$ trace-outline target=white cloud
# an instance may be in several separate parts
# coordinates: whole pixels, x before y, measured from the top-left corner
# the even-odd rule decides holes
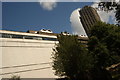
[[[99,15],[100,16],[102,21],[107,23],[114,24],[115,24],[115,15],[114,11],[107,12],[103,11],[97,11]]]
[[[49,2],[45,1],[40,1],[40,4],[43,9],[50,11],[54,9],[57,5],[57,1],[55,0],[50,0]]]

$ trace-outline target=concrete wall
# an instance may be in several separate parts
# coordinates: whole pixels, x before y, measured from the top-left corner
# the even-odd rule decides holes
[[[51,65],[53,65],[49,62],[53,62],[52,61],[51,57],[52,49],[55,45],[56,42],[55,41],[51,41],[35,40],[19,39],[2,38],[0,38],[1,41],[2,39],[2,42],[0,48],[1,50],[2,48],[2,53],[0,55],[1,56],[0,59],[2,59],[2,75],[0,72],[0,76],[2,76],[4,78],[8,78],[12,76],[13,75],[18,75],[22,78],[56,78],[55,74],[54,76],[54,70],[53,72]],[[47,63],[45,64],[40,64],[42,63]],[[0,65],[0,69],[1,71],[1,67]]]
[[[0,68],[2,67],[2,47],[0,47]],[[0,46],[2,45],[2,41],[0,39]],[[2,73],[2,69],[0,69],[0,73],[1,75]],[[0,80],[1,80],[2,76],[0,76]]]

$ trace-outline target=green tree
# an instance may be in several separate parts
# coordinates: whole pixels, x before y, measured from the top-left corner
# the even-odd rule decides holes
[[[98,22],[96,25],[95,24],[91,30],[91,35],[89,43],[90,45],[89,44],[89,49],[90,51],[94,51],[97,47],[104,46],[104,50],[106,47],[107,53],[109,53],[109,57],[111,61],[107,63],[109,63],[110,64],[106,66],[108,66],[112,64],[114,64],[120,62],[120,27],[114,25],[108,24],[102,22]],[[94,40],[96,40],[96,45],[95,43],[93,44],[92,45],[93,41]],[[90,46],[96,46],[94,48]],[[94,39],[92,38],[96,38]]]
[[[92,67],[93,66],[92,63],[92,57],[89,53],[88,55],[88,51],[86,47],[82,44],[80,43],[82,42],[78,41],[78,36],[70,35],[64,35],[60,34],[59,36],[58,34],[58,39],[59,43],[57,44],[56,45],[55,49],[52,50],[54,50],[53,55],[53,68],[55,71],[55,75],[57,75],[61,77],[66,77],[70,79],[76,79],[87,80],[89,72],[89,71]]]
[[[114,25],[108,24],[101,22],[99,22],[93,26],[91,30],[91,36],[88,38],[90,39],[88,43],[88,47],[89,53],[93,55],[94,63],[94,67],[97,67],[98,70],[98,74],[100,70],[102,71],[103,69],[103,72],[100,72],[104,74],[104,70],[105,71],[108,73],[106,74],[110,74],[106,71],[106,66],[107,67],[108,67],[112,65],[120,62],[120,27]]]
[[[109,53],[107,48],[106,45],[103,44],[99,42],[98,38],[94,36],[93,38],[92,36],[89,42],[89,50],[91,55],[92,53],[94,60],[94,66],[98,68],[100,68],[107,67],[109,63]]]
[[[53,69],[55,70],[55,74],[61,77],[66,77],[71,79],[80,80],[112,80],[111,74],[106,70],[106,68],[112,65],[120,62],[120,27],[114,25],[108,24],[102,22],[98,22],[92,27],[90,36],[89,37],[88,45],[87,49],[78,39],[78,36],[70,35],[58,35],[58,40],[59,42],[56,46],[53,53]]]

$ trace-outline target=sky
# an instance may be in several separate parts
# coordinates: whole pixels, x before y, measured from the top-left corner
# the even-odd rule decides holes
[[[2,29],[2,2],[0,0],[0,29]]]
[[[37,31],[44,28],[45,29],[49,29],[53,31],[55,33],[60,33],[64,31],[66,31],[70,33],[80,32],[82,30],[77,30],[79,29],[79,25],[77,28],[73,26],[71,26],[70,19],[72,12],[77,9],[80,8],[84,7],[85,5],[94,6],[92,7],[97,7],[95,3],[91,2],[55,2],[55,0],[52,1],[54,2],[2,2],[2,29],[5,30],[19,31],[26,32],[28,30],[35,30]],[[114,12],[107,13],[105,12],[98,11],[99,14],[102,20],[102,21],[111,23],[115,23],[115,21]],[[77,23],[75,26],[78,25]]]
[[[90,5],[93,3],[91,2],[62,2],[47,4],[48,3],[31,2],[3,2],[2,5],[2,29],[5,30],[22,31],[33,30],[37,30],[37,31],[43,28],[46,29],[50,29],[55,33],[59,33],[65,31],[72,33],[72,30],[70,22],[70,16],[74,9],[80,8],[86,5]]]

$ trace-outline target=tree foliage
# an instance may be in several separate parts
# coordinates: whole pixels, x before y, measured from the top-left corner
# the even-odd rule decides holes
[[[66,77],[74,80],[112,80],[111,74],[106,70],[106,68],[112,65],[120,62],[120,27],[118,26],[113,25],[104,23],[102,22],[98,22],[92,27],[90,37],[89,35],[88,47],[85,47],[85,43],[84,45],[78,40],[78,36],[72,35],[63,35],[61,34],[57,36],[59,44],[58,42],[53,50],[53,69],[55,70],[55,74],[61,77]]]
[[[88,45],[89,47],[88,48],[91,54],[92,53],[94,56],[94,58],[97,66],[102,67],[106,67],[116,63],[120,62],[120,27],[114,25],[108,24],[102,22],[98,22],[96,25],[95,24],[91,30],[91,35]]]
[[[115,10],[116,15],[115,13],[116,21],[117,19],[119,26],[120,24],[120,3],[119,5],[120,2],[99,2],[98,8],[99,7],[101,8],[99,9],[106,11],[110,11],[115,9],[116,11]]]
[[[52,50],[54,50],[53,55],[53,69],[55,70],[55,74],[61,77],[64,77],[62,76],[72,79],[83,79],[87,77],[87,72],[92,66],[92,59],[90,55],[88,53],[87,47],[86,49],[85,46],[80,43],[82,42],[78,41],[78,37],[77,39],[78,36],[70,35],[64,35],[60,34],[62,35],[58,35],[58,39],[59,43],[57,44],[56,45],[55,49]]]
[[[96,23],[92,28],[91,31],[91,36],[89,37],[88,46],[89,53],[92,54],[94,61],[94,66],[93,75],[95,75],[96,74],[96,76],[94,76],[94,78],[96,80],[110,80],[112,79],[110,73],[105,69],[108,67],[112,65],[120,62],[120,27],[114,25],[108,24],[101,22]],[[96,78],[97,74],[98,74],[99,77]],[[102,75],[103,74],[105,75]]]

